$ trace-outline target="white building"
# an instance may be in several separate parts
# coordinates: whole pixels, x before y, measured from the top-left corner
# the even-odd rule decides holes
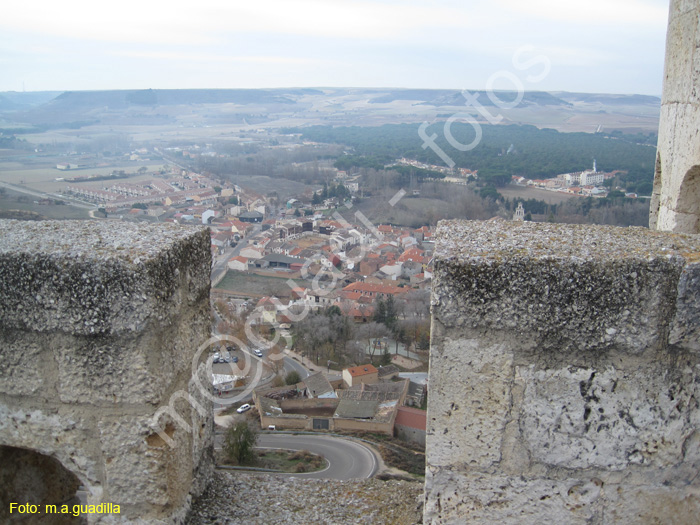
[[[604,173],[590,170],[580,173],[580,185],[585,186],[589,185],[592,186],[596,186],[602,184],[604,180]]]
[[[513,220],[516,221],[524,221],[525,212],[523,207],[522,202],[519,202],[517,207],[513,216]]]

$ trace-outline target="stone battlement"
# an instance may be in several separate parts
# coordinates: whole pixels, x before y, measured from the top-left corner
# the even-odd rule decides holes
[[[473,328],[494,328],[533,332],[538,344],[576,351],[588,351],[615,346],[634,352],[638,349],[664,344],[663,338],[670,329],[672,343],[683,343],[700,350],[700,328],[697,323],[698,298],[694,296],[693,283],[700,282],[700,239],[696,236],[652,231],[645,228],[619,228],[606,226],[572,225],[502,221],[443,221],[437,231],[436,269],[443,278],[434,287],[446,321]],[[458,298],[462,307],[451,312],[447,306],[453,298]]]
[[[46,332],[57,330],[74,334],[116,334],[140,332],[148,321],[164,321],[174,301],[194,302],[209,290],[209,275],[205,268],[194,274],[195,261],[206,256],[202,251],[203,238],[209,239],[207,231],[173,224],[120,223],[116,228],[113,223],[92,221],[50,221],[28,222],[1,220],[0,225],[0,317],[4,327]],[[187,280],[186,297],[175,297],[182,280]]]
[[[426,522],[513,523],[556,522],[625,523],[663,521],[671,508],[675,517],[693,518],[700,509],[696,476],[699,463],[697,428],[699,417],[700,351],[700,237],[641,229],[493,221],[445,221],[438,228],[435,262],[427,440]]]
[[[109,502],[121,506],[120,520],[152,522],[180,520],[187,508],[190,494],[200,491],[207,476],[195,476],[211,468],[211,410],[193,382],[193,356],[210,335],[209,295],[211,260],[209,230],[171,224],[117,223],[102,221],[57,221],[25,222],[0,220],[0,450],[8,480],[8,470],[24,468],[28,449],[40,465],[51,465],[51,473],[61,466],[86,487],[89,504]],[[178,413],[188,428],[182,426],[170,410],[158,422],[172,446],[154,428],[154,416],[160,407],[170,407],[173,394],[196,397],[198,406],[178,405]],[[48,467],[36,469],[28,500],[52,493]],[[0,494],[11,494],[11,487],[0,487]],[[92,516],[90,521],[115,518]]]

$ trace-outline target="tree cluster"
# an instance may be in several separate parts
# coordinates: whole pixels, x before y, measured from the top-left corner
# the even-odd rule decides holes
[[[654,178],[655,148],[648,143],[653,139],[647,137],[646,143],[589,133],[563,133],[550,129],[540,129],[530,125],[481,125],[482,136],[476,147],[467,151],[460,151],[448,143],[444,136],[443,122],[436,122],[425,130],[428,136],[437,135],[436,144],[454,160],[456,167],[479,170],[479,180],[486,184],[501,187],[508,183],[513,174],[530,178],[549,178],[560,174],[589,169],[596,158],[599,169],[628,171],[627,177],[636,182],[649,182]],[[419,124],[389,124],[377,127],[347,127],[313,126],[301,130],[303,138],[319,142],[342,144],[352,148],[355,154],[339,157],[335,165],[344,169],[359,167],[379,169],[399,157],[407,157],[431,164],[444,166],[444,161],[430,148],[422,148],[423,142],[418,133]],[[450,130],[455,140],[462,144],[471,144],[476,138],[474,126],[457,122],[452,125]]]
[[[319,192],[314,194],[312,198],[312,204],[317,205],[330,198],[337,198],[342,201],[350,198],[350,192],[344,185],[339,183],[337,184],[331,183],[330,185],[325,182],[324,181],[322,190]]]
[[[424,290],[413,290],[395,298],[391,296],[375,301],[374,312],[367,323],[357,323],[345,313],[350,310],[351,305],[333,306],[322,312],[314,312],[292,326],[296,349],[317,364],[324,364],[329,360],[342,367],[353,363],[360,364],[368,359],[381,363],[390,360],[390,353],[398,351],[398,343],[409,347],[429,341],[429,293]],[[385,344],[390,338],[396,342],[394,348],[390,348]]]

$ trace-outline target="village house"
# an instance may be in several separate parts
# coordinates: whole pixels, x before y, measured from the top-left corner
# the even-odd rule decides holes
[[[371,364],[366,364],[358,366],[344,369],[342,373],[343,381],[347,388],[363,383],[370,384],[374,384],[378,382],[378,370]]]
[[[271,389],[254,390],[253,398],[259,413],[261,426],[266,428],[272,425],[279,429],[298,430],[362,431],[383,433],[390,436],[394,434],[394,422],[399,409],[405,401],[408,391],[408,380],[378,384],[360,383],[350,388],[341,388],[341,381],[330,381],[330,387],[335,389],[332,395],[329,389],[329,381],[321,374],[313,374],[299,384]]]
[[[264,255],[264,249],[260,247],[251,246],[247,246],[239,252],[241,256],[247,259],[261,259]]]
[[[381,298],[383,299],[391,295],[396,295],[404,293],[410,290],[402,287],[380,284],[374,284],[366,282],[356,282],[350,284],[343,288],[342,293],[355,292],[363,296],[369,297],[373,299]]]
[[[235,271],[248,271],[248,258],[241,256],[235,256],[230,259],[228,263],[228,269]]]

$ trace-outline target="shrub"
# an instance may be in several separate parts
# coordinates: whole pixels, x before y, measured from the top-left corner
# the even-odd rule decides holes
[[[224,447],[224,451],[231,462],[238,464],[243,464],[247,462],[253,462],[255,458],[254,452],[254,448],[257,438],[257,430],[246,422],[242,422],[228,428],[225,438]]]
[[[295,370],[291,370],[286,376],[285,379],[285,383],[288,385],[293,385],[298,383],[301,382],[301,378],[299,373]]]

